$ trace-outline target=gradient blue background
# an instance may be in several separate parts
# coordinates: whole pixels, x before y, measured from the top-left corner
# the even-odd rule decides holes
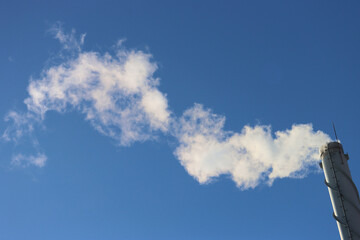
[[[339,137],[350,156],[350,166],[354,181],[360,187],[359,109],[360,71],[360,2],[354,1],[133,1],[2,1],[0,8],[0,116],[5,116],[10,109],[25,110],[23,99],[27,96],[26,87],[31,76],[37,77],[48,62],[60,50],[60,46],[46,30],[58,21],[63,22],[66,30],[73,28],[79,33],[87,33],[84,49],[106,52],[121,38],[126,38],[125,46],[150,52],[160,67],[156,74],[161,80],[160,90],[167,94],[171,110],[178,116],[196,101],[227,117],[226,130],[240,131],[245,124],[271,124],[274,131],[290,128],[293,123],[313,123],[315,129],[325,131],[333,137],[331,121],[336,123]],[[13,151],[25,146],[1,143],[0,151],[0,239],[75,239],[135,240],[202,239],[210,240],[231,239],[259,240],[270,239],[320,239],[335,240],[339,238],[322,172],[312,174],[303,180],[293,179],[276,180],[272,187],[262,185],[253,190],[240,191],[226,175],[207,185],[200,185],[186,172],[173,155],[176,144],[173,138],[160,137],[158,141],[138,143],[126,148],[117,146],[112,140],[99,134],[76,112],[61,114],[52,112],[45,119],[46,129],[37,131],[37,137],[49,160],[44,168],[14,168],[9,164]],[[6,123],[0,120],[0,130],[5,129]]]

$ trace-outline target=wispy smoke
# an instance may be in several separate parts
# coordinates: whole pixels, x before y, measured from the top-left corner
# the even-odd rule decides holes
[[[29,111],[43,120],[47,111],[55,110],[62,113],[71,109],[80,111],[85,114],[85,118],[100,132],[117,140],[122,145],[128,145],[135,141],[141,141],[151,138],[153,131],[160,130],[166,132],[168,128],[170,112],[168,111],[167,100],[164,95],[157,88],[160,81],[152,76],[158,66],[151,61],[151,55],[141,51],[127,50],[119,48],[113,56],[108,53],[102,54],[95,52],[80,52],[76,57],[71,58],[59,65],[51,67],[43,71],[40,79],[32,79],[28,87],[29,97],[24,101]],[[73,46],[77,47],[82,44],[74,44],[75,38],[72,33],[68,36],[59,29],[55,36],[66,46]]]
[[[45,164],[47,160],[47,158],[45,154],[38,153],[37,155],[30,155],[18,154],[12,157],[11,164],[15,166],[19,166],[26,167],[32,165],[39,167],[43,167]]]
[[[84,43],[85,38],[86,34],[82,34],[78,37],[77,37],[75,29],[72,29],[70,33],[65,34],[63,30],[62,23],[58,22],[52,26],[49,30],[49,31],[54,37],[56,39],[61,43],[63,49],[66,50],[77,51],[81,51],[82,46]]]
[[[81,49],[84,42],[84,34],[77,38],[74,30],[69,34],[64,33],[60,25],[56,25],[51,31],[60,42],[64,50],[73,51],[69,58],[63,59],[62,63],[43,70],[39,78],[30,80],[28,88],[29,97],[24,101],[27,107],[27,113],[10,111],[5,120],[12,122],[2,135],[2,139],[15,142],[25,134],[32,134],[35,124],[41,124],[48,111],[66,112],[75,110],[83,113],[85,118],[101,133],[114,139],[121,145],[129,145],[136,141],[143,141],[154,138],[158,133],[165,133],[177,138],[179,145],[174,152],[188,173],[201,183],[206,183],[223,174],[230,176],[241,189],[253,188],[263,182],[270,184],[277,178],[294,177],[303,177],[319,161],[318,150],[321,145],[330,140],[329,136],[320,131],[315,132],[310,124],[293,125],[291,129],[277,132],[273,135],[270,126],[245,126],[239,134],[224,130],[225,117],[218,115],[198,104],[185,111],[182,117],[177,118],[170,112],[165,94],[158,90],[159,80],[153,76],[158,67],[150,54],[135,50],[127,50],[122,45],[123,40],[119,41],[114,54],[85,51]],[[42,152],[31,156],[20,154],[15,155],[12,160],[13,165],[34,165],[40,167],[44,166],[47,158]]]
[[[28,134],[32,132],[34,129],[34,123],[38,121],[40,119],[37,119],[35,115],[30,112],[23,113],[14,111],[9,111],[5,117],[4,119],[5,121],[10,123],[9,125],[3,133],[2,135],[2,139],[6,141],[10,141],[17,142],[18,139],[23,138],[24,134]]]

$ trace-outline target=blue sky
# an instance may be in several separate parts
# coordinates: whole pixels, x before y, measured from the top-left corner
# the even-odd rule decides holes
[[[1,4],[0,13],[1,36],[0,41],[0,115],[5,119],[12,111],[22,123],[14,126],[12,121],[0,121],[1,139],[0,177],[2,194],[0,200],[0,239],[122,239],[126,240],[165,239],[339,239],[328,193],[323,181],[323,173],[316,168],[316,159],[311,156],[316,146],[326,138],[325,133],[333,137],[331,121],[335,122],[339,137],[350,157],[350,167],[355,184],[360,185],[360,152],[357,145],[360,128],[357,120],[359,116],[359,14],[360,4],[355,1],[344,2],[332,1],[196,1],[64,1],[28,2],[15,1]],[[88,73],[88,69],[77,63],[81,56],[97,71],[104,68],[110,71],[109,65],[121,68],[127,63],[136,73],[141,68],[147,73],[136,90],[130,87],[135,78],[130,74],[119,78],[96,75],[93,80],[104,83],[109,79],[123,81],[124,87],[117,87],[110,99],[117,99],[115,105],[105,111],[95,103],[108,97],[86,90],[82,96],[83,84],[61,89],[68,94],[60,101],[52,84],[55,78],[49,74],[49,69],[59,72],[62,63],[70,85],[78,78],[70,69]],[[292,140],[310,149],[302,159]],[[130,105],[133,118],[123,118],[119,111]],[[314,132],[301,125],[296,135],[293,124],[312,123]],[[286,133],[287,128],[293,134],[281,142],[275,132]],[[34,85],[34,92],[27,92],[31,81]],[[40,106],[48,109],[42,117]],[[48,93],[44,99],[35,93]],[[88,87],[103,86],[92,82]],[[120,39],[126,39],[120,46],[116,46]],[[85,58],[91,53],[96,53],[94,58]],[[22,135],[16,137],[16,130],[21,130]],[[83,45],[80,37],[86,33]],[[81,103],[75,102],[72,92]],[[31,131],[26,131],[30,125],[35,128]],[[250,126],[248,131],[243,130],[245,125]],[[131,56],[138,60],[131,63]],[[251,130],[258,130],[254,136]]]

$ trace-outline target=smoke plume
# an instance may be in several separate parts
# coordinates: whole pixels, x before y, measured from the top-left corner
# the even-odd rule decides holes
[[[124,48],[121,40],[113,54],[82,50],[85,34],[77,38],[74,30],[69,34],[64,33],[59,25],[50,30],[63,46],[63,51],[71,52],[61,63],[44,69],[39,78],[31,79],[27,89],[29,96],[24,100],[28,111],[24,113],[10,111],[5,118],[9,125],[2,135],[2,139],[8,141],[16,141],[24,136],[33,134],[36,125],[41,125],[48,111],[66,112],[80,111],[97,131],[116,140],[120,145],[127,146],[136,141],[143,141],[154,138],[162,133],[176,138],[179,144],[174,153],[189,174],[201,183],[206,183],[223,174],[230,176],[240,189],[253,188],[263,182],[270,184],[277,178],[293,177],[297,178],[304,177],[312,167],[319,161],[318,150],[321,145],[330,140],[329,136],[320,131],[314,131],[311,124],[293,125],[291,129],[276,132],[272,135],[270,126],[245,126],[239,134],[224,130],[225,117],[217,115],[197,103],[180,117],[176,117],[169,109],[166,95],[158,89],[160,80],[153,75],[158,65],[152,61],[151,54]],[[34,165],[42,168],[48,158],[39,151],[36,155],[27,156],[22,154],[15,154],[12,160],[13,165]]]
[[[230,175],[237,186],[243,189],[253,188],[257,186],[260,182],[265,181],[270,184],[277,178],[292,177],[302,177],[306,175],[309,168],[317,164],[319,160],[319,146],[330,140],[328,136],[320,131],[314,132],[311,124],[306,124],[294,125],[288,130],[275,132],[275,138],[271,133],[271,127],[259,125],[254,127],[249,126],[245,126],[240,133],[236,133],[224,131],[225,117],[219,116],[213,113],[208,109],[204,109],[202,105],[197,104],[185,112],[179,121],[177,136],[180,143],[179,147],[176,149],[175,154],[188,172],[191,175],[201,183],[205,183],[209,181],[213,178],[225,174]]]

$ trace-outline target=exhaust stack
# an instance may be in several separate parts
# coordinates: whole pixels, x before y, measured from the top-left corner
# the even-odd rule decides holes
[[[325,179],[325,183],[328,188],[334,212],[333,216],[337,222],[338,229],[342,240],[360,240],[360,200],[358,191],[351,177],[349,167],[347,162],[349,158],[348,154],[344,154],[342,145],[338,142],[330,142],[323,146],[320,151],[322,161],[319,166],[324,170]]]

